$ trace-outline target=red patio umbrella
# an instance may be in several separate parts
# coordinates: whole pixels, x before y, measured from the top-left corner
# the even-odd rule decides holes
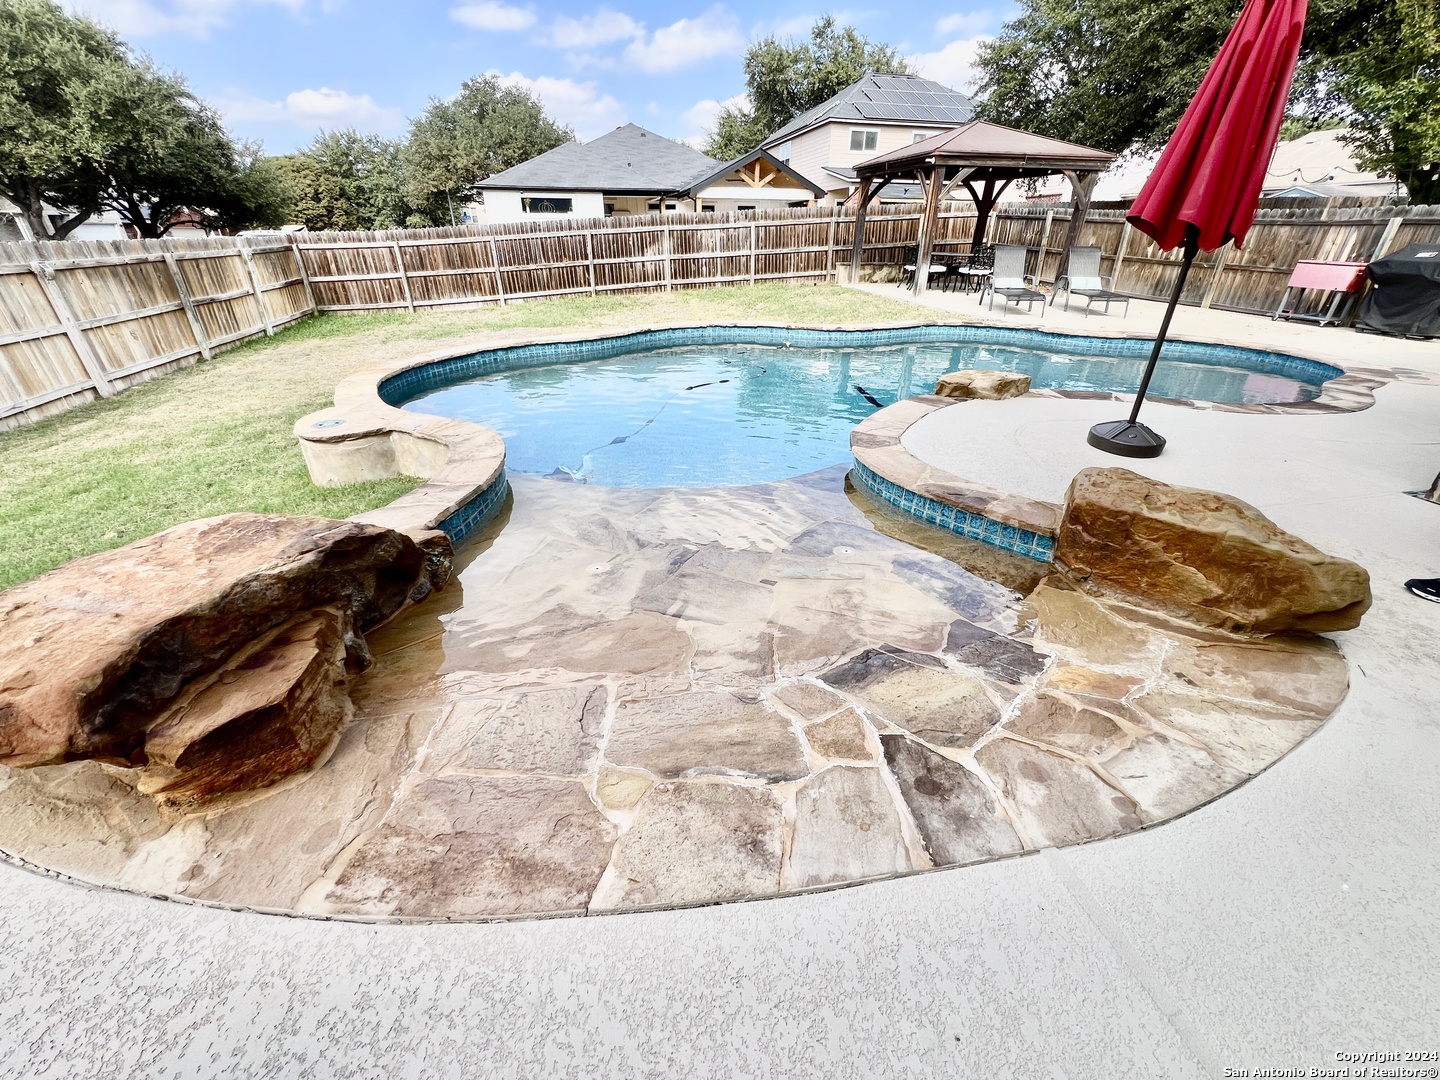
[[[1265,173],[1277,139],[1299,51],[1308,0],[1248,0],[1128,215],[1128,221],[1167,251],[1184,244],[1180,271],[1129,419],[1095,425],[1088,438],[1090,445],[1128,457],[1152,457],[1160,455],[1166,440],[1136,420],[1192,263],[1198,250],[1211,251],[1232,240],[1240,247],[1254,217]]]

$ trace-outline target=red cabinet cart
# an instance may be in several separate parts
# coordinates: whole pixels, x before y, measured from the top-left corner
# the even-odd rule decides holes
[[[1322,325],[1343,323],[1347,319],[1355,300],[1360,294],[1365,284],[1367,263],[1302,260],[1297,262],[1287,283],[1286,289],[1271,319],[1279,319],[1313,321]],[[1327,310],[1308,312],[1297,310],[1306,289],[1333,295]],[[1297,290],[1296,303],[1287,309],[1292,292]]]

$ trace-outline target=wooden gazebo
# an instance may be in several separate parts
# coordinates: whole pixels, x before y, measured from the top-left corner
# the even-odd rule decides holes
[[[1016,180],[1064,174],[1073,188],[1075,205],[1065,243],[1066,252],[1078,239],[1097,177],[1116,159],[1112,153],[983,121],[972,122],[870,159],[855,167],[860,184],[851,263],[851,282],[858,281],[868,203],[888,184],[897,181],[918,181],[925,193],[919,233],[918,267],[913,288],[917,295],[924,292],[928,276],[922,271],[931,259],[940,201],[958,185],[963,185],[977,207],[977,220],[971,244],[972,249],[984,242],[989,216],[1002,193]]]

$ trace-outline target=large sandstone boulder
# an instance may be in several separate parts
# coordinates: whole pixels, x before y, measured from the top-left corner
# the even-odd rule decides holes
[[[968,369],[943,374],[937,382],[935,392],[938,396],[959,399],[978,399],[997,400],[1021,396],[1029,392],[1031,385],[1030,376],[1016,373],[981,369]]]
[[[237,653],[218,670],[193,681],[145,735],[144,750],[147,765],[136,787],[166,810],[182,812],[201,808],[221,796],[262,788],[313,765],[354,715],[346,685],[353,658],[346,639],[354,640],[350,612],[341,604],[298,615]]]
[[[1121,468],[1091,468],[1078,473],[1069,488],[1054,551],[1054,566],[1088,593],[1116,598],[1204,625],[1237,632],[1334,631],[1356,627],[1371,602],[1368,572],[1358,564],[1328,555],[1276,526],[1255,508],[1226,494],[1168,485]]]
[[[278,515],[236,514],[186,523],[121,548],[78,559],[0,594],[0,765],[34,766],[86,757],[137,765],[147,761],[147,734],[189,686],[298,617],[325,608],[335,609],[325,634],[341,634],[347,656],[358,665],[369,661],[360,635],[442,584],[449,573],[448,545],[428,534],[416,539],[386,528],[336,520]]]

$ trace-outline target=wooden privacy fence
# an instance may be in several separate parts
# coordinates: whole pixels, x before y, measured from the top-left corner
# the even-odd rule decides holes
[[[253,335],[268,334],[315,309],[295,248],[282,238],[213,238],[169,241],[78,241],[0,244],[0,430],[33,421],[98,397],[106,397]]]
[[[662,290],[765,281],[848,281],[854,210],[839,207],[716,214],[673,214],[401,232],[301,234],[294,237],[321,311],[416,310],[498,303],[547,296]],[[1411,243],[1440,241],[1440,207],[1397,207],[1378,200],[1343,199],[1267,206],[1261,209],[1242,251],[1230,246],[1196,261],[1182,302],[1247,312],[1270,313],[1282,295],[1286,279],[1298,259],[1367,261]],[[1164,253],[1125,222],[1122,209],[1091,209],[1081,232],[1081,244],[1101,247],[1103,272],[1114,275],[1117,290],[1142,298],[1167,298],[1179,265],[1179,252]],[[989,225],[989,241],[1030,247],[1030,270],[1053,284],[1071,211],[1069,204],[1013,204],[998,208]],[[868,216],[862,259],[862,279],[892,279],[918,232],[919,208],[885,204]],[[938,220],[936,251],[966,251],[976,218],[969,204],[953,204]]]
[[[541,297],[663,290],[772,281],[848,281],[854,223],[851,207],[831,207],[717,214],[666,214],[395,232],[293,234],[284,238],[0,244],[0,428],[13,426],[118,390],[314,311],[416,311],[507,303]],[[1242,251],[1229,247],[1196,259],[1182,302],[1264,314],[1274,309],[1296,260],[1370,261],[1411,243],[1440,243],[1440,207],[1396,207],[1374,199],[1263,205]],[[1124,209],[1091,208],[1080,234],[1082,243],[1102,248],[1102,271],[1114,276],[1117,290],[1141,298],[1166,299],[1179,267],[1179,252],[1163,253],[1124,221]],[[1029,247],[1031,273],[1053,283],[1072,208],[1067,204],[1014,204],[998,207],[989,225],[989,241]],[[884,204],[869,214],[862,253],[861,278],[892,281],[919,228],[918,207]],[[955,203],[938,217],[936,251],[966,251],[975,221],[973,206]]]

